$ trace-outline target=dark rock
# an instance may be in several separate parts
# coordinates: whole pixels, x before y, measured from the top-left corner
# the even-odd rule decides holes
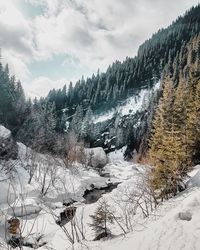
[[[103,172],[103,174],[102,172],[100,176],[103,177],[107,178],[110,177],[110,173]]]
[[[91,189],[95,188],[95,186],[96,185],[92,184],[90,185]]]
[[[187,211],[185,212],[181,212],[178,214],[178,218],[181,220],[188,221],[192,220],[192,216],[191,212]]]
[[[23,237],[12,236],[8,241],[7,243],[14,249],[17,248],[21,248],[19,249],[23,248],[23,246],[35,249],[39,248],[47,244],[47,242],[40,242],[42,243],[38,242],[42,239],[42,236],[39,236],[41,237],[35,239],[37,243],[36,244],[31,242],[30,242]]]
[[[56,221],[57,224],[62,227],[63,226],[74,218],[74,215],[75,217],[77,207],[73,207],[73,206],[71,207],[67,207],[64,211],[60,213],[60,217],[59,220]]]
[[[14,218],[14,217],[8,220],[9,227],[8,225],[8,232],[13,235],[17,235],[19,233],[20,229],[19,230],[20,226],[20,220],[18,218]]]
[[[23,246],[24,238],[20,237],[18,237],[12,236],[8,241],[7,243],[13,248],[22,247]]]
[[[75,203],[76,201],[72,199],[66,202],[64,200],[63,205],[67,207],[68,207]]]
[[[101,233],[97,236],[95,237],[94,241],[96,241],[100,240],[104,238],[110,237],[111,235],[111,233],[109,232],[105,233],[107,232],[103,232]]]

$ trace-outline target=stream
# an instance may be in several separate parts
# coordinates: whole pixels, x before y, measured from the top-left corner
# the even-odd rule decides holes
[[[106,186],[105,187],[95,188],[95,187],[89,190],[87,188],[85,191],[83,197],[85,200],[84,204],[91,204],[97,202],[102,196],[104,194],[112,192],[112,190],[116,189],[117,187],[121,182],[116,182],[118,183],[110,183]]]

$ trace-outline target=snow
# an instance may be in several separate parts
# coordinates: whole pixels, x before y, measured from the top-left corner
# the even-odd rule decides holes
[[[117,110],[113,109],[111,111],[102,115],[96,116],[95,116],[94,120],[94,124],[106,121],[112,119],[113,115],[115,115],[113,114],[117,112],[115,111]]]
[[[134,114],[142,109],[142,105],[148,100],[148,97],[151,92],[155,92],[160,86],[160,80],[159,82],[155,84],[155,85],[151,91],[148,89],[141,89],[141,91],[137,94],[134,95],[126,100],[125,102],[118,104],[116,108],[112,109],[109,111],[94,118],[94,122],[95,124],[97,123],[106,121],[112,119],[112,118],[116,112],[117,113],[121,114],[121,116],[129,115],[130,114]]]
[[[91,241],[93,233],[89,230],[87,235],[90,240],[81,245],[75,244],[75,249],[112,250],[128,250],[132,249],[143,250],[164,250],[168,249],[175,250],[188,250],[193,249],[197,250],[200,248],[199,227],[200,216],[199,212],[200,208],[200,190],[196,187],[185,191],[176,197],[164,202],[150,217],[146,219],[140,218],[138,223],[135,224],[135,230],[125,236],[120,236],[98,242]],[[120,179],[121,181],[125,180],[121,185],[110,194],[104,195],[107,199],[113,197],[118,197],[122,188],[126,185],[133,186],[137,179],[137,175],[144,166],[137,166],[132,163],[126,163],[117,159],[118,160],[108,164],[106,171],[111,171],[110,173],[116,178]],[[85,217],[89,221],[89,215],[93,213],[95,209],[95,204],[87,205]],[[64,250],[63,244],[61,241],[61,235],[56,235],[52,243],[55,247],[57,241],[61,242],[58,245],[57,249]],[[196,175],[196,181],[200,182],[200,177],[199,170]],[[117,232],[117,228],[111,230]]]
[[[5,229],[6,219],[12,217],[13,213],[20,217],[20,221],[23,226],[22,233],[28,242],[35,242],[37,237],[42,236],[41,242],[46,242],[46,246],[41,246],[39,250],[51,249],[58,250],[73,249],[71,244],[63,231],[55,222],[59,215],[66,208],[62,203],[66,201],[76,200],[73,206],[77,207],[75,218],[77,222],[81,225],[81,219],[83,214],[84,231],[87,238],[80,243],[76,242],[73,248],[75,250],[84,250],[88,249],[99,250],[128,250],[132,249],[143,250],[188,250],[192,249],[196,250],[200,249],[199,225],[200,219],[200,165],[195,167],[189,174],[188,188],[183,192],[176,196],[162,203],[151,213],[149,217],[145,218],[139,209],[134,213],[130,214],[133,231],[129,230],[125,237],[120,227],[116,223],[110,226],[111,231],[115,236],[112,238],[94,242],[94,232],[89,225],[91,221],[90,215],[94,214],[99,202],[88,204],[84,204],[83,194],[86,189],[91,189],[91,183],[96,187],[104,187],[109,183],[121,183],[112,192],[104,194],[100,199],[106,199],[119,217],[123,217],[125,212],[131,211],[132,207],[126,202],[126,198],[127,192],[134,195],[141,191],[138,185],[149,170],[149,166],[140,165],[133,162],[124,161],[123,157],[126,147],[108,154],[109,161],[105,167],[104,172],[109,174],[108,178],[102,177],[95,171],[91,169],[87,170],[80,165],[76,164],[70,168],[66,168],[60,159],[54,159],[47,155],[36,154],[36,164],[38,168],[30,185],[28,182],[29,176],[26,164],[31,164],[29,157],[33,152],[22,144],[18,142],[19,152],[19,160],[9,162],[15,167],[11,176],[5,171],[0,171],[0,184],[1,188],[0,197],[0,242],[5,240]],[[53,187],[52,185],[46,195],[41,195],[41,180],[48,165],[47,162],[51,162],[50,168],[55,169],[56,177]],[[12,198],[7,205],[7,192],[10,187]],[[71,223],[66,223],[65,228],[71,233]],[[47,184],[47,186],[50,182],[50,173],[48,173]],[[0,167],[2,167],[4,162],[0,160]],[[1,250],[8,249],[5,247],[1,246]],[[25,250],[29,250],[32,248],[24,247]]]
[[[108,154],[108,158],[110,162],[114,162],[118,160],[119,160],[123,161],[124,159],[124,155],[126,148],[126,146],[124,146],[124,147],[118,150],[116,150],[112,152],[111,152]]]
[[[67,132],[69,128],[70,122],[68,121],[65,122],[65,127],[64,131]]]
[[[189,194],[189,196],[185,194],[177,199],[173,199],[168,203],[168,202],[160,209],[160,213],[157,220],[154,215],[151,220],[144,222],[142,231],[137,231],[131,234],[125,239],[120,238],[117,240],[110,241],[109,243],[103,243],[100,249],[109,250],[119,250],[117,249],[130,250],[134,245],[134,249],[141,250],[152,250],[156,249],[163,250],[170,249],[175,250],[187,250],[194,249],[198,250],[200,246],[199,229],[199,223],[200,215],[199,217],[200,201],[200,191],[194,190]],[[180,218],[180,214],[184,215],[184,220]],[[185,220],[188,215],[192,218]]]
[[[6,139],[10,137],[11,135],[11,134],[10,130],[6,129],[4,126],[0,125],[0,138]]]
[[[190,187],[200,187],[200,165],[197,165],[194,170],[190,173],[191,179],[187,182],[187,186]]]
[[[175,250],[188,250],[193,249],[197,250],[200,249],[199,226],[200,216],[199,212],[200,208],[200,191],[199,187],[200,179],[200,170],[198,165],[195,170],[196,174],[191,178],[190,183],[192,183],[192,187],[183,192],[176,197],[164,202],[147,220],[140,220],[140,227],[137,226],[134,232],[127,235],[127,237],[119,237],[116,239],[110,240],[106,242],[101,242],[101,245],[99,249],[106,250],[130,250],[134,245],[134,249],[141,250],[155,250],[153,249],[164,250],[168,249]],[[98,249],[96,245],[94,249]]]

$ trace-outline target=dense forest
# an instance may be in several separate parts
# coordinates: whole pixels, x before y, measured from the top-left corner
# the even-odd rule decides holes
[[[200,243],[199,233],[200,207],[200,4],[187,11],[184,15],[179,17],[168,27],[160,30],[140,46],[137,55],[133,58],[128,57],[122,62],[116,61],[104,72],[98,71],[87,79],[83,77],[75,83],[70,82],[59,89],[53,89],[43,98],[28,99],[20,81],[10,73],[9,66],[4,64],[0,54],[0,219],[0,249],[78,249],[114,250],[121,249],[163,250],[170,249],[199,249]]]
[[[73,113],[77,106],[78,105],[82,105],[83,109],[87,109],[89,106],[96,112],[103,109],[108,109],[112,106],[115,106],[117,102],[132,94],[133,92],[145,87],[151,86],[159,79],[164,68],[167,64],[175,60],[178,60],[177,55],[194,36],[200,32],[200,18],[199,16],[200,6],[193,7],[193,8],[182,17],[180,17],[167,28],[160,30],[149,39],[140,46],[137,57],[132,58],[128,58],[123,62],[118,61],[109,66],[105,73],[98,72],[96,76],[94,74],[91,78],[85,79],[83,78],[74,85],[74,88],[71,83],[66,95],[66,86],[61,90],[52,90],[47,97],[49,101],[55,102],[57,110],[67,107],[69,114]]]
[[[191,167],[200,162],[200,157],[199,153],[200,147],[199,133],[200,123],[199,119],[200,115],[200,34],[193,39],[189,43],[185,48],[185,50],[180,52],[178,66],[175,60],[172,66],[172,71],[168,69],[166,70],[162,80],[163,88],[163,93],[158,105],[153,122],[153,127],[149,144],[150,147],[149,154],[150,159],[155,168],[152,174],[152,182],[155,189],[161,189],[163,192],[164,198],[167,198],[169,193],[173,192],[175,194],[179,191],[178,188],[183,187],[183,183],[184,178]]]
[[[8,66],[3,67],[0,63],[0,85],[1,89],[0,106],[0,123],[12,130],[14,136],[19,140],[32,147],[36,147],[38,151],[49,151],[60,154],[65,149],[66,141],[70,134],[74,134],[77,141],[81,141],[89,146],[103,146],[106,151],[114,150],[128,144],[127,154],[131,157],[131,152],[137,150],[142,156],[145,155],[149,147],[148,143],[151,131],[152,123],[156,106],[162,93],[162,88],[158,92],[150,93],[148,103],[145,104],[143,109],[133,114],[122,116],[117,112],[111,120],[101,123],[94,123],[94,115],[100,114],[104,111],[115,107],[132,95],[136,95],[144,88],[151,90],[154,85],[161,79],[170,78],[173,83],[173,86],[177,86],[180,80],[180,71],[186,72],[189,65],[187,58],[189,56],[188,43],[200,33],[200,5],[193,7],[182,16],[175,21],[168,27],[160,30],[140,46],[137,56],[133,58],[128,58],[123,62],[116,62],[109,66],[105,73],[98,72],[90,78],[86,79],[83,78],[74,85],[70,84],[68,90],[64,85],[63,89],[56,90],[54,89],[50,91],[47,97],[31,101],[26,99],[20,82],[16,80],[14,76],[10,76]],[[198,60],[198,52],[192,52],[191,58]],[[167,81],[162,80],[162,87],[167,86]],[[182,78],[186,79],[186,73],[182,73]]]

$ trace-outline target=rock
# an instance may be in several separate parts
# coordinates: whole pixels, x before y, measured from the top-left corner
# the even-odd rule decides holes
[[[71,206],[72,204],[76,202],[74,199],[69,199],[69,201],[63,201],[63,205],[67,207]]]
[[[92,167],[95,168],[102,168],[108,163],[108,159],[106,154],[102,147],[98,147],[96,148],[86,148],[85,151],[86,158],[87,160],[87,164]]]
[[[34,249],[37,249],[47,244],[47,242],[39,242],[42,240],[42,236],[37,237],[33,239],[27,239],[27,236],[26,238],[19,236],[12,236],[7,242],[13,249],[17,248],[18,249],[24,249],[23,246]]]
[[[17,235],[20,233],[20,220],[17,218],[12,218],[8,220],[8,224],[9,224],[8,228],[8,232],[11,234],[16,236]]]
[[[19,247],[21,249],[23,245],[24,239],[25,238],[12,236],[8,241],[7,243],[13,248],[14,248],[14,249]]]
[[[0,160],[6,160],[13,159],[13,160],[17,159],[18,153],[18,149],[17,145],[12,136],[10,131],[4,127],[0,125]]]
[[[74,206],[70,207],[67,207],[64,211],[60,213],[60,219],[57,221],[56,222],[58,225],[63,226],[74,218],[74,215],[75,217],[77,207],[73,207]]]
[[[104,238],[107,238],[112,236],[111,232],[108,230],[107,234],[106,232],[103,232],[98,235],[94,238],[94,241],[98,241]]]
[[[187,211],[185,212],[181,212],[178,214],[178,218],[181,220],[190,221],[192,219],[192,215],[191,212]]]

